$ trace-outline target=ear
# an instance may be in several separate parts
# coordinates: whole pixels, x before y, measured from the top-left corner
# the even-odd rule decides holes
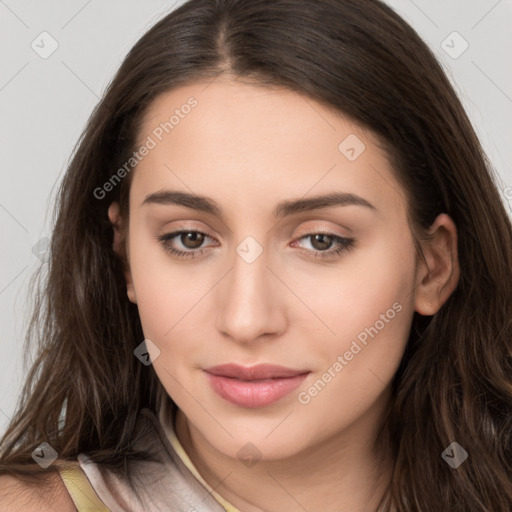
[[[119,257],[123,265],[125,278],[127,285],[127,295],[130,301],[137,304],[129,262],[129,253],[127,249],[127,236],[125,223],[120,213],[120,206],[118,202],[112,202],[108,209],[108,216],[113,228],[114,234],[112,247],[114,251]]]
[[[433,223],[428,232],[428,238],[419,242],[424,255],[418,255],[417,275],[415,294],[415,311],[422,315],[434,315],[447,300],[456,287],[460,274],[457,247],[457,229],[452,219],[446,214],[440,214]]]

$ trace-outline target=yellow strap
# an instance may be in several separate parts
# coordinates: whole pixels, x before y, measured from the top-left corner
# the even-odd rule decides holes
[[[168,430],[166,433],[169,440],[174,449],[183,462],[192,473],[196,477],[215,499],[224,508],[225,512],[241,512],[221,496],[205,481],[196,468],[186,452],[183,446],[180,442],[173,428]]]
[[[82,469],[79,465],[71,465],[67,468],[59,470],[62,479],[76,507],[78,512],[111,512],[101,501],[94,490]]]

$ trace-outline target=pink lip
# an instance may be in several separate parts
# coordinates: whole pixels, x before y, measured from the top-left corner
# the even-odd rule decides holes
[[[298,387],[310,372],[302,370],[296,370],[280,366],[265,364],[256,365],[251,367],[246,367],[234,364],[225,364],[204,369],[210,384],[215,392],[224,399],[238,406],[249,408],[256,408],[266,406],[277,401]]]

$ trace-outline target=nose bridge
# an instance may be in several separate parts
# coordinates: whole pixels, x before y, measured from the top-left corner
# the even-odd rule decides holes
[[[220,291],[220,297],[221,302],[217,319],[217,329],[239,342],[248,342],[257,338],[263,334],[271,334],[280,330],[284,323],[272,272],[267,267],[270,263],[270,253],[253,236],[248,236],[238,244],[231,260],[232,264],[232,269],[223,281]]]

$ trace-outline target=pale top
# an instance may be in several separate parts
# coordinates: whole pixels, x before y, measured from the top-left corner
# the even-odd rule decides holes
[[[148,461],[130,461],[127,466],[134,482],[131,483],[90,460],[86,454],[79,454],[77,458],[79,465],[83,472],[75,470],[62,471],[61,475],[79,512],[105,512],[109,510],[113,512],[241,512],[236,508],[227,502],[206,483],[195,467],[176,436],[174,421],[176,416],[174,408],[166,407],[163,402],[158,417],[148,409],[142,409],[137,425],[134,448],[149,450],[154,460]]]

